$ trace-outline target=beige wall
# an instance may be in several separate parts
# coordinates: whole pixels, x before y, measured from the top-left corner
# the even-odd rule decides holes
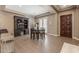
[[[76,9],[74,15],[75,13],[74,17],[75,15],[74,24],[74,38],[75,36],[78,40],[79,36],[79,9]]]
[[[47,25],[47,33],[51,34],[52,35],[57,35],[57,14],[52,14],[54,15],[48,16],[48,19],[47,22],[48,20]]]
[[[0,11],[0,28],[4,28],[8,29],[8,30],[10,34],[14,34],[14,17],[15,15],[19,16],[23,16],[24,15],[20,15],[11,13]]]
[[[48,34],[57,36],[57,14],[52,14],[54,15],[46,16],[47,18],[47,32]],[[39,19],[38,21],[39,18],[34,20],[37,22],[39,22]],[[45,17],[40,17],[43,18]]]

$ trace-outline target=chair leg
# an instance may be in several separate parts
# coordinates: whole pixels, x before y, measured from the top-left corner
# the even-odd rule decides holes
[[[33,41],[35,38],[35,34],[33,34]]]
[[[41,39],[43,39],[43,34],[41,32],[40,35]]]
[[[45,37],[45,32],[44,34],[44,39]]]
[[[43,34],[41,34],[41,39],[43,39]]]
[[[45,37],[45,34],[44,33],[40,34],[42,35],[42,39],[46,38]]]
[[[37,32],[36,37],[37,35],[37,40],[39,40],[39,34]]]
[[[31,40],[32,38],[32,32],[31,34]]]

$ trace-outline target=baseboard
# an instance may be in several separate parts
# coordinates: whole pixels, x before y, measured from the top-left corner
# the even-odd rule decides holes
[[[73,39],[79,40],[79,38],[77,37],[73,37]]]
[[[47,33],[48,35],[59,36],[61,35],[59,35],[49,33]],[[73,39],[78,40],[79,40],[79,38],[77,37],[72,37]]]
[[[49,33],[47,33],[48,35],[59,36],[61,35],[59,35]]]

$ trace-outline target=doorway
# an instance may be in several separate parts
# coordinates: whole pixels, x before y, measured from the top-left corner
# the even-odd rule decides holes
[[[64,15],[60,16],[60,36],[72,38],[72,14],[67,14],[69,15]]]

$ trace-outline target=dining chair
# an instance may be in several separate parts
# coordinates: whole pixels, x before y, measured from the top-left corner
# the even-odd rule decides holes
[[[45,30],[43,29],[44,30],[40,30],[40,35],[41,39],[44,39],[45,37]]]

